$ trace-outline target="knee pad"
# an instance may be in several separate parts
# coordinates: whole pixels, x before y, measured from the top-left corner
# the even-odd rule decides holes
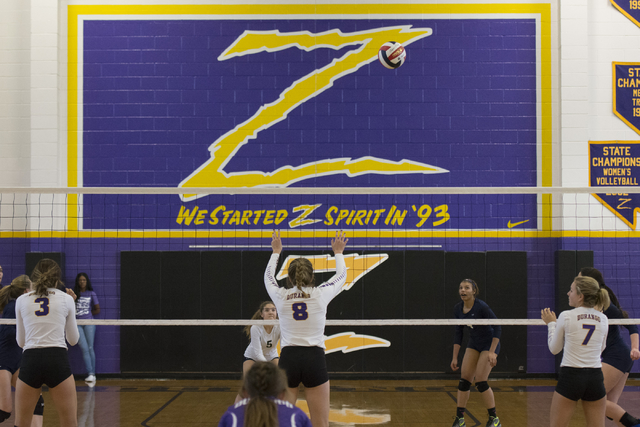
[[[33,414],[36,415],[42,416],[44,411],[44,400],[42,395],[40,395],[40,397],[35,407]]]
[[[465,391],[469,391],[472,383],[465,379],[460,379],[458,386],[458,390],[465,392]]]
[[[481,393],[485,392],[486,391],[490,388],[487,381],[479,381],[481,382],[476,382],[475,387],[476,385],[476,389]]]
[[[0,410],[0,423],[5,421],[6,419],[10,418],[11,414],[11,412],[6,412],[2,410]]]

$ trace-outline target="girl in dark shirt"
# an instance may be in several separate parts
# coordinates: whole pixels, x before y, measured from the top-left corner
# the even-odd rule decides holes
[[[617,403],[622,392],[634,362],[640,358],[638,326],[634,325],[624,325],[629,331],[631,343],[631,348],[622,338],[619,325],[609,325],[606,347],[602,354],[602,370],[607,397],[606,408],[606,416],[623,426],[630,427],[640,424],[640,420],[628,413],[621,407]],[[604,313],[609,319],[617,319],[628,318],[628,314],[621,309],[618,299],[610,288],[605,284],[602,272],[589,266],[581,269],[579,276],[590,277],[596,280],[602,289],[607,290],[611,303]]]
[[[471,383],[475,379],[477,388],[489,413],[489,419],[485,427],[501,427],[500,419],[497,417],[493,392],[487,382],[491,369],[496,366],[500,345],[501,326],[497,325],[475,325],[470,327],[470,336],[461,367],[461,378],[459,382],[457,396],[457,411],[453,427],[466,427],[464,416],[466,405],[469,398]],[[476,298],[479,291],[478,285],[471,279],[465,279],[460,283],[459,292],[462,301],[455,306],[454,314],[457,319],[496,319],[495,315],[486,303]],[[464,326],[458,325],[456,329],[451,367],[454,371],[458,370],[458,358],[463,336]]]

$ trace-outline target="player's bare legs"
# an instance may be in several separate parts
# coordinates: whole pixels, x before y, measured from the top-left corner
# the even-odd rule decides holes
[[[480,354],[478,351],[471,349],[467,348],[464,355],[462,363],[461,372],[461,378],[473,383]],[[457,406],[462,408],[466,408],[470,393],[470,391],[463,391],[457,390]]]
[[[41,393],[41,388],[34,388],[29,386],[21,380],[18,379],[16,385],[15,422],[15,426],[20,427],[30,426],[32,422],[34,408],[38,400]],[[75,383],[74,385],[74,397],[75,395]]]
[[[312,427],[329,427],[330,397],[330,382],[328,381],[319,386],[309,388],[305,388],[305,395],[309,409]]]
[[[582,406],[584,411],[586,422],[587,427],[604,427],[605,423],[606,397],[605,397],[597,401],[582,401]]]
[[[295,405],[297,400],[299,388],[297,387],[293,388],[289,387],[287,393],[286,400],[294,405]]]
[[[10,371],[4,370],[0,370],[0,409],[6,412],[11,413],[13,409],[12,390],[11,391],[12,381],[12,375]]]
[[[563,396],[556,392],[554,392],[550,411],[550,427],[567,427],[569,424],[576,407],[577,402],[571,400]]]
[[[492,367],[489,362],[489,351],[483,351],[479,356],[477,365],[475,373],[475,382],[477,383],[481,381],[487,381],[487,380],[492,369]],[[493,390],[490,388],[485,391],[480,393],[486,408],[489,409],[495,407],[495,402]]]
[[[604,383],[607,394],[606,416],[611,418],[619,425],[623,425],[618,422],[626,411],[617,404],[617,402],[624,388],[628,375],[608,364],[602,362],[602,370],[604,378]]]
[[[247,373],[251,367],[255,362],[252,360],[245,360],[243,364],[243,372],[242,379],[243,381]],[[234,403],[234,404],[237,403],[244,398],[239,392],[236,397]]]
[[[72,375],[54,388],[50,388],[49,391],[59,414],[61,426],[76,427],[78,426],[77,419],[77,399],[75,381]]]

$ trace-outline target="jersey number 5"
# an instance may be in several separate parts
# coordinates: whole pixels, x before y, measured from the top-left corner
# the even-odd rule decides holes
[[[596,326],[594,325],[583,324],[583,329],[587,329],[588,331],[586,336],[584,340],[583,341],[582,345],[587,345],[591,338],[595,330]]]
[[[40,310],[36,311],[35,310],[35,315],[38,316],[45,316],[49,314],[49,299],[45,297],[41,297],[43,298],[39,298],[35,299],[35,302],[40,304]]]
[[[308,319],[307,304],[305,303],[295,303],[293,304],[292,305],[293,315],[293,319],[297,321],[302,321]]]

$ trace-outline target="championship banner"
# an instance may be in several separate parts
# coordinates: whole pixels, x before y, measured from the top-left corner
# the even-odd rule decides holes
[[[638,186],[638,178],[640,174],[640,141],[589,141],[590,187],[615,186]],[[592,194],[598,200],[631,228],[636,230],[636,212],[640,210],[640,194],[629,194],[625,193],[613,194],[602,194]]]
[[[612,5],[617,9],[624,15],[637,25],[640,26],[640,0],[611,0]]]
[[[625,63],[613,62],[613,112],[617,116],[629,126],[640,134],[640,63]]]

